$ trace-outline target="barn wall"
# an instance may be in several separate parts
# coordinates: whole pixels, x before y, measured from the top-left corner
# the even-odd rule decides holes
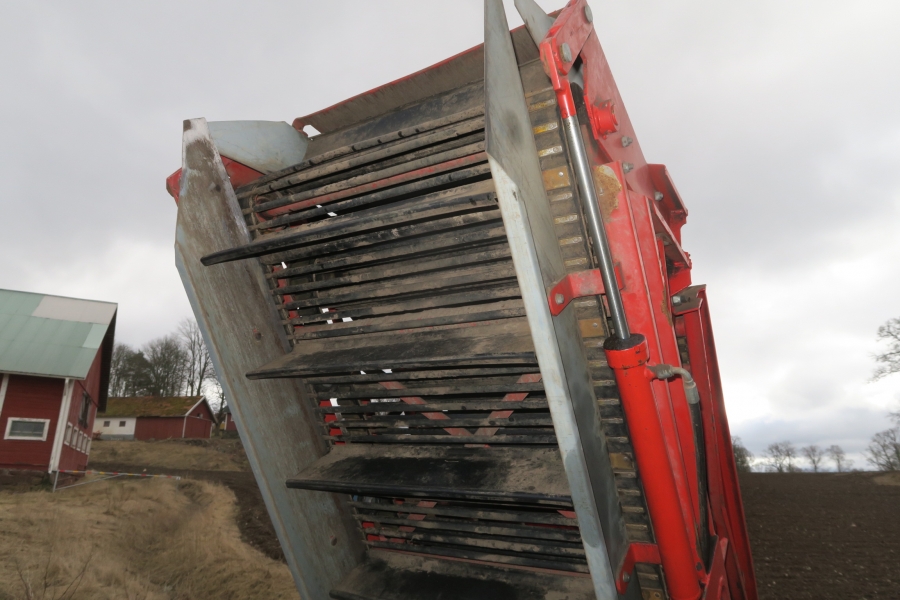
[[[237,427],[233,419],[230,414],[225,414],[225,431],[237,431]]]
[[[195,417],[188,417],[185,432],[185,438],[210,438],[214,424],[212,420]]]
[[[136,421],[136,417],[106,417],[100,414],[96,419],[94,425],[94,434],[101,434],[103,440],[129,440],[134,439],[135,433]],[[111,424],[108,426],[104,425],[107,421]],[[125,425],[120,425],[123,421]]]
[[[17,375],[10,375],[5,398],[0,416],[0,468],[14,468],[44,470],[48,469],[65,384],[63,379]],[[32,440],[4,440],[9,417],[49,419],[49,427],[46,441]]]
[[[136,421],[134,439],[139,440],[155,440],[175,438],[181,438],[184,424],[184,417],[139,417]]]
[[[194,417],[187,417],[187,424],[184,417],[138,417],[135,428],[134,439],[141,440],[181,438],[183,433],[185,438],[210,438],[213,425],[211,420]]]
[[[82,470],[86,468],[88,463],[91,439],[98,406],[98,402],[102,365],[102,353],[98,351],[84,381],[75,381],[68,417],[67,424],[71,425],[73,430],[68,443],[63,443],[59,464],[59,470]],[[79,423],[79,417],[84,393],[88,394],[91,404],[89,411],[86,427]]]

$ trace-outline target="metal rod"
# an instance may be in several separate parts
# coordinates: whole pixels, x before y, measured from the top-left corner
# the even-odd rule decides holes
[[[66,486],[59,488],[54,488],[54,491],[61,491],[67,489],[98,482],[118,477],[124,476],[124,474],[119,474],[115,475],[112,475],[93,480],[87,481],[82,481],[82,482]]]
[[[599,268],[606,292],[606,295],[616,337],[624,341],[630,337],[630,333],[616,276],[612,257],[599,206],[599,201],[594,185],[579,124],[575,115],[564,119],[567,141],[574,166],[588,228],[594,248],[599,260]]]

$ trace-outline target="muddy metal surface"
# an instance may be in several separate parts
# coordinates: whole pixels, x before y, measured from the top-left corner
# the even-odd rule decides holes
[[[871,473],[823,474],[804,473],[776,474],[744,474],[741,482],[761,600],[795,600],[811,598],[825,600],[900,599],[900,484],[900,476],[888,476]],[[875,483],[878,477],[882,482],[895,481],[894,486]]]

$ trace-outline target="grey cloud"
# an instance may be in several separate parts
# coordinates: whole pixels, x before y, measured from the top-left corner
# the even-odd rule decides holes
[[[900,6],[888,0],[849,5],[835,0],[767,1],[744,5],[703,0],[686,3],[643,1],[594,3],[595,24],[649,161],[667,163],[691,212],[683,238],[695,261],[695,281],[708,283],[733,429],[755,450],[786,435],[796,442],[846,439],[855,448],[881,426],[879,419],[900,391],[900,381],[867,385],[877,324],[900,313],[900,237],[894,233],[900,218],[900,116],[895,107],[900,81]],[[363,1],[223,3],[147,2],[5,3],[0,6],[0,156],[0,205],[0,286],[120,301],[119,338],[137,344],[171,330],[190,311],[172,262],[175,205],[164,191],[164,178],[179,167],[181,123],[184,118],[291,120],[425,67],[482,41],[482,2]],[[565,0],[541,1],[548,11],[563,6]],[[507,2],[511,25],[520,22]]]

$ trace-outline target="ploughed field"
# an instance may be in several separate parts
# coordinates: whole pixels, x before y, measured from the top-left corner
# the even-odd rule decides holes
[[[900,599],[900,473],[788,473],[750,473],[740,477],[761,600]],[[271,558],[283,561],[283,556],[257,486],[247,466],[238,440],[198,441],[193,444],[182,442],[158,442],[148,450],[142,443],[124,448],[111,444],[95,457],[104,461],[92,462],[92,467],[165,473],[218,483],[231,490],[236,498],[236,520],[242,540]]]
[[[742,474],[741,485],[761,600],[838,599],[900,599],[900,473],[788,473]]]

